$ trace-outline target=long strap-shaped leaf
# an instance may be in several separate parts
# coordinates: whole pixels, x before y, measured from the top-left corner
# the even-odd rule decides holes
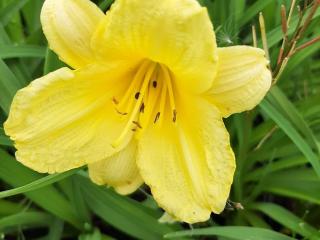
[[[43,177],[23,186],[12,189],[5,191],[0,192],[0,199],[12,196],[19,194],[23,194],[45,187],[54,183],[62,180],[76,173],[80,169],[77,169],[66,172],[50,175]]]
[[[7,6],[0,10],[0,21],[5,27],[10,21],[12,16],[18,12],[29,0],[13,0],[15,1],[11,1]]]
[[[163,235],[169,232],[178,230],[177,225],[168,225],[159,223],[157,219],[161,216],[161,212],[156,218],[150,209],[135,201],[126,197],[121,196],[110,189],[99,187],[90,182],[90,180],[80,175],[77,181],[82,188],[84,197],[92,211],[108,223],[126,233],[139,239],[153,240],[162,239]]]
[[[283,207],[276,204],[270,203],[257,203],[249,207],[258,210],[262,212],[276,221],[287,227],[293,231],[294,232],[299,234],[303,236],[307,239],[319,239],[320,237],[320,232],[318,232],[316,228],[313,227],[307,223],[302,219],[298,217]]]
[[[208,228],[196,229],[191,230],[172,233],[165,235],[165,238],[169,239],[181,237],[194,236],[214,236],[225,237],[230,238],[236,240],[242,240],[246,239],[255,240],[295,240],[292,238],[287,236],[268,229],[250,227],[234,226],[230,226],[226,227],[212,227]]]
[[[3,44],[2,44],[0,46],[0,58],[15,58],[19,57],[20,58],[28,57],[40,58],[44,58],[46,53],[46,48],[42,46],[24,45]]]
[[[304,155],[308,160],[319,177],[320,177],[320,162],[319,155],[316,154],[306,139],[301,135],[297,129],[290,121],[286,115],[282,112],[281,112],[274,106],[272,104],[268,98],[266,98],[260,105],[260,106],[265,113],[277,123],[277,124],[287,135],[294,143],[297,147]]]
[[[25,193],[26,196],[38,205],[46,210],[51,213],[68,222],[74,226],[80,229],[84,226],[77,216],[69,202],[63,196],[54,186],[47,186],[40,189]],[[0,179],[1,179],[9,184],[14,187],[19,187],[30,183],[39,179],[44,176],[35,172],[23,166],[6,152],[0,149]]]
[[[22,87],[19,81],[13,73],[2,59],[0,59],[0,87],[1,91],[0,100],[0,106],[6,114],[7,112],[8,114],[11,103],[11,102],[17,90],[21,88]]]
[[[13,215],[6,217],[0,219],[0,232],[9,232],[11,228],[12,229],[14,230],[18,227],[24,227],[24,228],[28,227],[37,226],[49,226],[53,219],[53,217],[49,214],[48,214],[41,212],[30,212],[26,211],[28,212],[23,212]]]

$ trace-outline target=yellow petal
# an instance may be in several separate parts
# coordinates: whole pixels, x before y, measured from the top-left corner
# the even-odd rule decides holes
[[[211,212],[219,213],[224,209],[229,193],[233,177],[235,166],[235,161],[233,152],[229,144],[229,136],[217,109],[206,101],[189,96],[179,103],[178,110],[179,108],[177,123],[173,123],[170,113],[166,116],[167,118],[161,127],[150,127],[142,137],[139,143],[139,147],[137,163],[141,175],[146,184],[150,186],[153,195],[158,204],[176,220],[192,223],[208,220]]]
[[[17,159],[25,165],[37,171],[51,173],[64,171],[106,158],[125,146],[129,140],[117,149],[112,148],[111,144],[120,133],[125,123],[119,119],[119,114],[115,111],[112,101],[112,92],[109,87],[120,79],[127,78],[124,73],[120,74],[117,68],[98,67],[93,66],[82,70],[73,71],[67,68],[60,69],[32,82],[29,86],[18,91],[13,101],[8,119],[5,123],[5,131],[15,142]]]
[[[172,224],[176,223],[177,222],[176,219],[174,219],[171,215],[166,212],[163,213],[163,214],[158,220],[159,223]]]
[[[219,67],[217,75],[211,88],[208,93],[211,102],[213,102],[220,110],[224,117],[227,117],[232,114],[252,109],[261,101],[271,86],[271,82],[272,78],[271,73],[267,67],[268,62],[266,58],[263,50],[247,46],[233,46],[235,47],[220,48],[218,49],[219,59]]]
[[[50,48],[58,54],[63,61],[74,68],[78,68],[94,61],[94,56],[90,44],[92,35],[101,19],[102,20],[104,15],[98,7],[89,0],[46,0],[44,3],[41,14],[41,21],[44,33],[49,43]]]
[[[137,146],[136,141],[132,140],[124,149],[119,152],[108,158],[88,165],[89,169],[89,174],[92,181],[99,185],[108,185],[114,187],[117,192],[121,194],[129,194],[135,191],[143,182],[143,181],[139,174],[136,164],[136,156]]]
[[[175,75],[181,87],[184,87],[191,91],[200,92],[208,89],[212,83],[216,69],[217,56],[215,36],[206,8],[201,7],[197,1],[193,0],[117,0],[107,14],[104,21],[102,21],[95,34],[92,43],[92,47],[100,57],[101,60],[108,61],[116,59],[148,59],[166,65]]]

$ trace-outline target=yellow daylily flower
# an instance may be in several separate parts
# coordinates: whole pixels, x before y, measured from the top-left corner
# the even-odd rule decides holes
[[[219,213],[224,209],[229,193],[235,168],[235,159],[222,118],[235,113],[251,109],[259,103],[270,87],[271,76],[263,50],[246,46],[217,48],[214,31],[206,9],[200,6],[196,0],[117,0],[105,16],[90,0],[45,0],[41,14],[42,26],[50,46],[70,68],[62,68],[36,80],[17,93],[13,101],[8,119],[5,124],[5,131],[15,143],[17,149],[16,156],[21,163],[37,171],[51,173],[66,171],[88,164],[90,177],[94,182],[111,186],[121,194],[128,194],[134,191],[144,182],[149,186],[157,203],[176,220],[192,223],[208,220],[211,212]]]

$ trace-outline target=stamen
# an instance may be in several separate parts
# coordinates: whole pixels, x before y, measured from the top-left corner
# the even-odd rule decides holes
[[[159,120],[160,116],[160,112],[159,111],[156,115],[155,120],[154,118],[154,123],[155,123]]]
[[[143,102],[140,108],[140,112],[143,113],[144,113],[145,105]]]
[[[127,112],[122,112],[117,109],[116,108],[117,113],[121,114],[119,115],[124,115],[124,116],[128,114]]]
[[[173,122],[176,122],[177,118],[177,112],[174,108],[173,113]]]
[[[138,128],[142,129],[142,127],[139,122],[135,121],[133,121],[133,125],[134,123]]]
[[[112,99],[113,103],[117,105],[118,103],[119,105],[119,102],[114,96]]]
[[[132,83],[121,100],[118,105],[118,108],[121,108],[128,101],[129,97],[133,95],[133,92],[138,90],[140,85],[141,85],[141,81],[143,81],[145,73],[146,73],[148,66],[149,68],[149,62],[145,60],[139,68],[132,81]]]
[[[157,104],[160,94],[161,91],[156,91],[158,90],[154,89],[152,84],[150,84],[148,90],[147,98],[145,102],[146,103],[146,107],[145,114],[139,116],[139,121],[144,128],[135,135],[136,139],[139,139],[145,130],[147,128],[144,126],[148,126],[150,122],[155,121],[152,118],[154,111],[157,105]],[[158,65],[157,66],[152,77],[152,79],[156,79],[159,80],[159,73],[160,73]],[[163,84],[163,81],[161,81],[157,83],[161,84],[158,86],[161,88]]]
[[[170,105],[173,113],[173,119],[176,120],[176,113],[175,109],[176,109],[174,98],[172,83],[172,78],[170,74],[170,73],[166,67],[164,67],[161,65],[162,70],[163,70],[165,82],[167,83],[167,85],[169,96]]]
[[[153,63],[151,64],[150,64],[146,72],[147,73],[142,75],[143,76],[144,75],[144,77],[142,85],[140,92],[141,96],[137,101],[130,115],[130,117],[127,123],[119,137],[112,145],[115,148],[120,145],[128,132],[130,130],[132,122],[135,121],[136,116],[139,111],[141,107],[142,102],[152,76],[155,70],[157,64]],[[140,67],[139,71],[141,69]]]
[[[160,112],[164,113],[165,109],[166,100],[167,92],[167,86],[166,81],[163,81],[163,83],[161,93],[160,101],[159,112],[162,113]],[[161,117],[160,120],[159,125],[162,125],[163,119],[165,118]]]
[[[157,81],[153,81],[153,87],[156,88],[157,88]]]
[[[168,68],[164,65],[147,60],[142,62],[128,88],[122,92],[123,97],[118,100],[115,96],[111,99],[115,105],[117,112],[122,115],[129,115],[124,119],[126,123],[118,137],[111,145],[115,148],[120,146],[127,137],[131,137],[133,134],[136,139],[139,139],[150,124],[158,124],[153,127],[160,127],[165,120],[168,113],[169,121],[171,113],[174,124],[177,120],[177,113],[174,92],[174,77]]]

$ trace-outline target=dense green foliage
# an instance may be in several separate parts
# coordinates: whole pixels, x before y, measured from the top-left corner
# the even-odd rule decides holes
[[[191,226],[179,223],[171,224],[162,224],[158,222],[162,212],[148,193],[147,187],[128,197],[119,196],[113,190],[97,186],[91,183],[84,168],[49,176],[40,174],[26,168],[15,160],[13,143],[5,136],[2,125],[7,116],[12,98],[17,90],[25,86],[34,79],[63,65],[47,47],[47,43],[42,33],[39,16],[43,0],[0,0],[0,191],[0,239],[79,239],[83,240],[114,239],[162,239],[163,237],[177,239],[244,239],[261,240],[320,239],[320,57],[320,42],[300,51],[290,59],[288,64],[280,79],[262,103],[253,111],[235,115],[226,120],[237,159],[237,169],[231,194],[226,210],[220,215],[212,215],[211,221]],[[215,27],[219,46],[242,44],[252,45],[251,24],[257,24],[259,11],[264,13],[272,66],[276,64],[282,38],[280,8],[283,3],[290,9],[290,0],[199,0],[208,10]],[[320,9],[319,7],[300,44],[320,35]],[[113,1],[96,1],[102,9],[107,10]],[[297,21],[297,10],[293,13],[291,33]]]

